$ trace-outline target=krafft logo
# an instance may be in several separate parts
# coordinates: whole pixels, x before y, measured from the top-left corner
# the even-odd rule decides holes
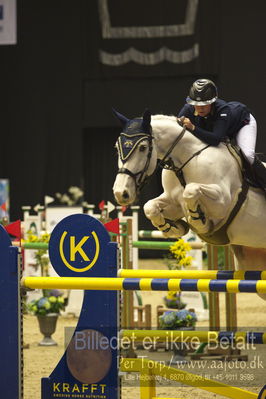
[[[49,245],[49,254],[51,262],[55,270],[60,276],[67,275],[71,276],[77,273],[81,274],[90,271],[98,262],[105,252],[106,243],[110,241],[109,235],[101,222],[88,215],[82,214],[75,214],[65,218],[56,225],[51,234]]]
[[[90,269],[94,265],[98,258],[100,249],[99,239],[95,231],[92,231],[90,235],[86,235],[80,238],[75,235],[72,235],[66,231],[64,231],[60,238],[59,249],[62,261],[69,269],[78,272],[83,272]]]

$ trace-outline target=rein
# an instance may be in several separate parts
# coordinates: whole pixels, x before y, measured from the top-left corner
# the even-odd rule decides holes
[[[180,167],[179,168],[175,166],[173,161],[170,157],[169,160],[166,160],[168,156],[169,156],[176,145],[183,137],[186,131],[186,127],[183,127],[183,129],[179,136],[177,138],[173,143],[163,158],[159,163],[158,167],[165,169],[174,171],[182,186],[184,187],[186,186],[186,182],[183,173],[183,169],[191,160],[202,152],[210,146],[211,145],[207,145],[195,153]]]
[[[159,163],[159,166],[164,164],[166,159],[171,153],[174,148],[183,137],[186,131],[186,129],[184,126],[179,136],[177,136],[177,137],[174,141],[171,146],[166,153],[163,158]]]
[[[158,165],[165,169],[174,171],[182,186],[184,187],[186,186],[186,182],[184,177],[183,174],[183,169],[193,158],[197,156],[202,152],[209,147],[210,147],[210,145],[206,145],[206,146],[196,152],[180,167],[179,168],[174,165],[174,163],[171,158],[167,161],[164,161],[165,157],[163,159]]]

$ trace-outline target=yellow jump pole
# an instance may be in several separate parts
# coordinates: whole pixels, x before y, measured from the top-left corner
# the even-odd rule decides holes
[[[142,269],[119,269],[117,273],[118,277],[129,278],[160,278],[195,279],[219,279],[256,280],[266,280],[266,271],[234,271],[230,270],[226,271],[212,270],[156,270],[148,269],[150,270]]]

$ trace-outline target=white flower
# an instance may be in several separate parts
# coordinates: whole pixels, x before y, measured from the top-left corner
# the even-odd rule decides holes
[[[71,186],[68,190],[70,194],[71,194],[74,199],[78,199],[82,197],[83,196],[83,192],[79,187],[75,186]]]

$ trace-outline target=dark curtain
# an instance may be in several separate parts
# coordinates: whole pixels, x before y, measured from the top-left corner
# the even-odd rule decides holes
[[[46,193],[52,195],[57,191],[63,192],[71,185],[81,185],[82,177],[81,141],[82,121],[82,103],[81,52],[80,8],[78,2],[73,6],[72,2],[59,1],[55,2],[50,1],[17,0],[17,16],[18,41],[16,45],[10,46],[0,46],[1,124],[1,148],[0,175],[10,179],[11,219],[21,218],[21,206],[43,204],[43,198]]]
[[[117,168],[117,156],[115,148],[115,142],[120,131],[119,127],[109,127],[103,128],[93,127],[84,129],[83,136],[83,152],[84,166],[83,173],[84,177],[85,195],[86,201],[97,206],[102,200],[114,202],[113,200],[112,187],[115,177]]]

